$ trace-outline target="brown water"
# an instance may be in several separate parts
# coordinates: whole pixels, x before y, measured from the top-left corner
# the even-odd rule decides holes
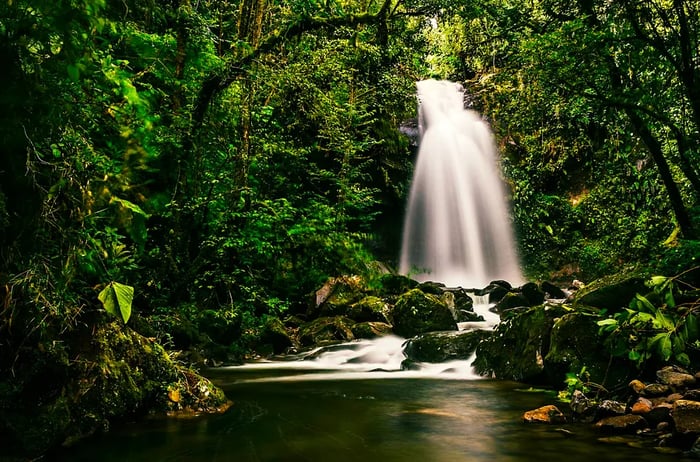
[[[54,460],[87,461],[252,461],[349,461],[372,462],[415,461],[447,462],[460,461],[617,461],[654,462],[677,461],[682,457],[657,454],[653,450],[600,442],[588,425],[545,426],[523,424],[521,418],[524,411],[553,402],[551,395],[521,390],[522,385],[501,381],[422,378],[393,378],[371,379],[371,373],[351,379],[338,379],[315,372],[297,372],[303,380],[257,381],[251,379],[289,374],[273,370],[251,370],[224,368],[209,371],[208,375],[224,389],[235,404],[225,414],[188,419],[157,419],[131,424],[86,441],[55,456]]]

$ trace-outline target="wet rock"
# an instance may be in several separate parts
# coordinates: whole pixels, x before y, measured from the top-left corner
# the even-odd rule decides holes
[[[523,294],[519,293],[508,292],[498,301],[494,307],[494,311],[498,313],[503,313],[510,310],[522,307],[530,307],[529,301],[527,299]]]
[[[609,389],[618,387],[629,380],[631,372],[620,359],[613,359],[612,364],[608,348],[599,339],[597,322],[599,318],[589,313],[580,311],[567,313],[555,320],[551,332],[548,352],[544,358],[544,364],[549,383],[555,384],[562,383],[569,371],[579,371],[585,366],[592,382],[600,384]]]
[[[474,366],[479,374],[493,376],[497,378],[532,383],[547,383],[547,377],[544,368],[544,356],[548,353],[550,342],[550,333],[555,318],[561,316],[565,311],[559,306],[541,305],[516,314],[502,321],[496,328],[492,336],[481,342],[477,348]]]
[[[547,281],[541,282],[540,288],[545,294],[545,299],[556,299],[558,300],[567,298],[567,294],[560,288],[552,283]]]
[[[637,394],[640,394],[645,390],[646,386],[642,381],[635,379],[629,383],[629,387],[631,388],[633,392]]]
[[[647,422],[643,417],[638,415],[627,414],[620,416],[614,416],[605,418],[595,423],[594,427],[601,432],[608,434],[612,434],[633,433],[640,429],[647,427]]]
[[[696,389],[692,389],[687,391],[682,395],[682,399],[692,400],[696,401],[700,401],[700,390]],[[697,376],[696,379],[697,381]]]
[[[429,281],[425,282],[421,282],[416,288],[425,293],[439,296],[443,293],[446,288],[445,284],[438,282]]]
[[[265,320],[260,337],[261,343],[271,345],[274,354],[279,354],[284,352],[289,348],[293,346],[293,342],[282,321],[275,317],[270,317]]]
[[[360,339],[369,339],[387,335],[392,333],[392,326],[389,324],[381,322],[361,322],[352,326],[351,330],[355,338]]]
[[[589,306],[602,309],[606,309],[610,312],[616,312],[627,306],[629,302],[638,293],[645,293],[649,290],[645,285],[646,277],[643,275],[635,275],[618,274],[602,278],[591,283],[581,288],[573,295],[572,300],[574,307],[585,306]]]
[[[626,405],[618,401],[612,400],[604,400],[598,405],[597,414],[597,419],[601,419],[607,417],[624,415],[626,412]]]
[[[674,405],[667,403],[662,403],[653,407],[649,412],[644,415],[650,425],[658,427],[661,423],[668,423],[670,420],[670,415]]]
[[[347,316],[357,322],[378,322],[389,323],[387,318],[389,311],[388,305],[381,299],[375,296],[367,296],[359,301],[351,305],[347,311]]]
[[[299,329],[299,341],[303,346],[322,345],[336,342],[349,341],[354,339],[354,335],[352,331],[352,327],[355,323],[348,318],[340,316],[335,317],[321,317],[303,325]]]
[[[418,289],[413,289],[399,297],[391,313],[395,334],[403,337],[410,338],[425,332],[448,330],[457,330],[457,326],[452,314],[445,304],[435,295],[427,294]]]
[[[529,282],[520,287],[519,290],[528,302],[528,306],[533,306],[538,305],[543,303],[545,299],[545,295],[543,291],[533,282]]]
[[[527,423],[561,424],[566,422],[566,418],[560,410],[555,405],[548,405],[526,412],[523,416],[523,421]]]
[[[660,383],[667,385],[675,389],[683,388],[691,386],[695,384],[696,380],[694,376],[670,366],[669,366],[657,371],[656,376]]]
[[[403,275],[393,274],[388,273],[382,275],[379,281],[382,288],[381,291],[383,295],[394,295],[396,296],[408,291],[418,286],[418,282]]]
[[[639,397],[632,405],[630,411],[632,414],[643,415],[649,413],[652,409],[653,406],[651,400],[641,397]]]
[[[644,388],[640,394],[647,397],[655,397],[665,395],[671,390],[667,384],[651,383]]]
[[[676,431],[682,435],[700,435],[700,402],[687,400],[678,400],[673,405],[672,414],[672,418]]]
[[[445,289],[440,298],[451,311],[456,322],[483,321],[483,317],[480,318],[478,314],[474,313],[473,308],[473,301],[466,290],[461,288],[455,289]]]
[[[490,331],[477,330],[471,331],[433,332],[422,334],[409,340],[406,345],[404,353],[409,360],[421,362],[430,362],[434,363],[460,359],[469,359],[474,352],[478,344],[485,338],[489,337],[493,333]]]
[[[308,309],[306,314],[309,318],[345,315],[352,304],[357,302],[365,296],[365,288],[364,281],[358,276],[340,276],[342,277],[329,278],[322,287],[310,295]]]
[[[489,303],[496,303],[500,301],[508,293],[511,288],[509,284],[507,286],[497,282],[493,282],[483,289],[476,291],[476,295],[483,296],[488,296]]]
[[[570,408],[575,416],[576,420],[583,422],[592,422],[596,416],[598,408],[594,402],[586,397],[581,391],[575,390],[572,396],[570,404]]]

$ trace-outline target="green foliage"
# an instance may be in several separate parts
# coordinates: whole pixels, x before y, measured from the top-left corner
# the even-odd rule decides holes
[[[134,296],[134,287],[112,281],[99,293],[98,298],[107,312],[127,323],[131,315],[132,309],[132,304]]]
[[[575,392],[578,391],[586,395],[591,391],[590,375],[587,371],[584,365],[578,373],[572,372],[568,372],[565,379],[566,389],[558,392],[558,399],[563,402],[570,402]]]
[[[642,370],[650,360],[653,364],[673,362],[686,367],[690,365],[689,350],[699,347],[700,333],[698,322],[698,312],[700,301],[697,297],[697,289],[683,290],[676,281],[678,277],[672,278],[661,276],[654,276],[646,284],[653,290],[645,296],[638,294],[630,302],[628,307],[610,317],[599,321],[600,333],[614,356],[626,356]]]

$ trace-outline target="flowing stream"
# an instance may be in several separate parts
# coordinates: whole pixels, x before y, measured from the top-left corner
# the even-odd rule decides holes
[[[417,83],[419,106],[419,149],[405,218],[400,265],[400,272],[421,281],[438,281],[454,287],[480,288],[497,279],[504,279],[517,286],[524,281],[519,266],[503,183],[497,166],[496,147],[488,125],[474,111],[464,110],[464,91],[460,85],[448,81],[426,80]]]
[[[358,341],[317,350],[275,361],[261,361],[239,366],[215,368],[204,372],[234,401],[232,407],[223,415],[204,415],[191,418],[155,418],[118,427],[49,456],[45,460],[120,462],[188,461],[193,462],[297,462],[417,462],[536,462],[565,459],[569,462],[609,461],[662,462],[678,461],[679,457],[633,447],[639,442],[620,438],[602,442],[587,423],[552,426],[523,424],[523,412],[555,401],[552,393],[529,389],[521,384],[481,378],[472,373],[469,361],[425,365],[418,371],[401,371],[403,338],[385,337],[370,341]],[[493,322],[488,320],[479,326],[470,325],[465,328],[489,328]],[[477,311],[488,310],[488,305],[478,305]]]

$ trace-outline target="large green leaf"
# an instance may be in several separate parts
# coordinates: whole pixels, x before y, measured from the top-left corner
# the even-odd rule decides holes
[[[98,298],[102,303],[106,311],[117,317],[120,317],[126,324],[130,318],[134,292],[134,287],[112,281],[99,293]]]

